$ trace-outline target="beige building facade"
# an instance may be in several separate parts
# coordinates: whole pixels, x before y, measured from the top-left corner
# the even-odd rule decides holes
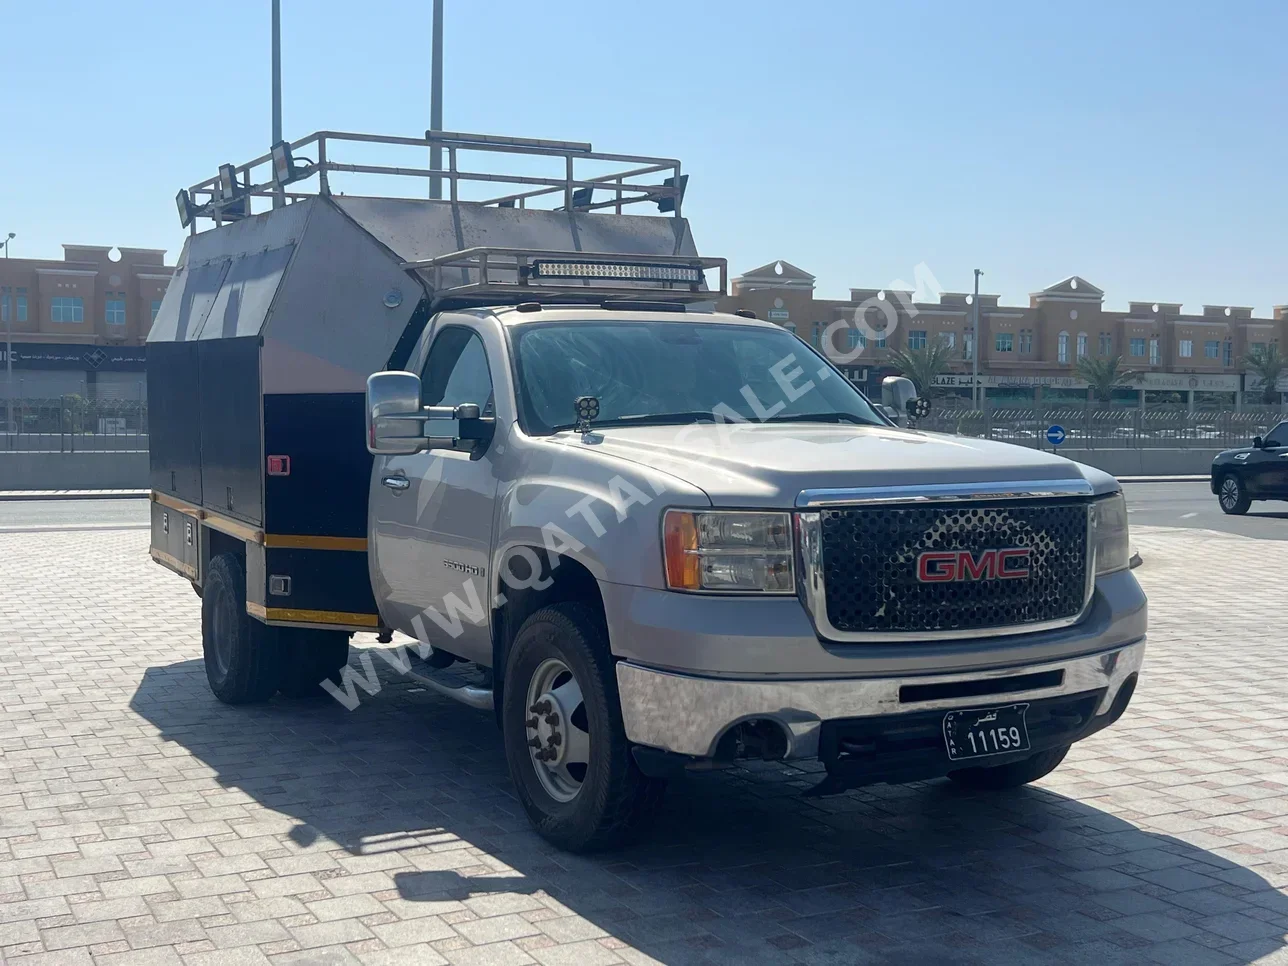
[[[87,398],[145,398],[145,340],[175,267],[164,262],[165,250],[65,244],[62,261],[13,257],[0,259],[0,388],[0,397],[10,392],[15,399],[39,400],[74,394]]]
[[[1126,312],[1105,309],[1105,292],[1076,274],[1030,294],[1028,306],[1002,306],[997,295],[979,295],[979,381],[989,399],[1085,399],[1086,383],[1077,376],[1077,359],[1121,357],[1121,368],[1140,375],[1116,394],[1125,403],[1148,401],[1151,393],[1222,405],[1241,405],[1245,392],[1260,395],[1260,387],[1240,363],[1249,352],[1273,347],[1281,351],[1288,337],[1288,306],[1276,306],[1271,318],[1257,318],[1246,306],[1204,305],[1200,312],[1186,312],[1179,302],[1130,301]],[[951,371],[939,380],[943,392],[969,395],[973,382],[973,296],[963,293],[943,293],[933,302],[915,300],[914,292],[854,287],[846,301],[814,298],[815,276],[787,262],[778,260],[732,279],[730,296],[719,303],[722,310],[749,309],[760,318],[777,322],[828,354],[859,386],[875,392],[884,376],[894,371],[888,361],[891,350],[922,347],[936,339],[948,346],[952,354]]]

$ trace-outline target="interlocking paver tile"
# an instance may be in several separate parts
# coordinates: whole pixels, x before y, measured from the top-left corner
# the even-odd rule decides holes
[[[0,538],[0,884],[0,959],[7,963],[139,964],[336,963],[391,964],[812,963],[1274,963],[1288,960],[1288,679],[1283,674],[1282,607],[1288,596],[1288,567],[1264,566],[1280,545],[1194,531],[1137,529],[1152,623],[1147,665],[1131,709],[1117,726],[1076,747],[1060,770],[1030,789],[1007,795],[968,794],[945,782],[867,788],[826,799],[801,799],[818,768],[758,764],[693,779],[675,789],[648,845],[610,855],[567,857],[535,838],[511,793],[498,738],[487,718],[426,693],[382,667],[382,690],[355,709],[278,700],[257,708],[226,708],[210,697],[200,659],[199,602],[183,582],[149,563],[144,535],[128,531],[0,533]]]

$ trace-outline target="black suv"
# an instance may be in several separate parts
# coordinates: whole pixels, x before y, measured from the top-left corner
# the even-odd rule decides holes
[[[1217,495],[1222,510],[1228,514],[1244,514],[1248,509],[1252,501],[1269,499],[1288,500],[1288,419],[1281,422],[1264,437],[1254,437],[1251,447],[1223,451],[1214,459],[1211,472],[1211,491]]]

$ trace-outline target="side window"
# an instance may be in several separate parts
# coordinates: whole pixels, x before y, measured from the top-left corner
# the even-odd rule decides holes
[[[422,372],[422,400],[425,405],[458,405],[464,403],[478,403],[484,416],[494,416],[492,384],[484,347],[478,334],[466,328],[453,326],[444,329],[435,336]]]
[[[1279,424],[1265,437],[1264,444],[1267,447],[1288,447],[1288,420]]]

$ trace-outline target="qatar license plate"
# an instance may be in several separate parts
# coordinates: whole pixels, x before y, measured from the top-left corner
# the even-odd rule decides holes
[[[960,709],[948,712],[944,718],[943,731],[949,758],[953,760],[979,758],[1030,749],[1030,744],[1025,718],[1029,705],[1025,703],[993,708]]]

